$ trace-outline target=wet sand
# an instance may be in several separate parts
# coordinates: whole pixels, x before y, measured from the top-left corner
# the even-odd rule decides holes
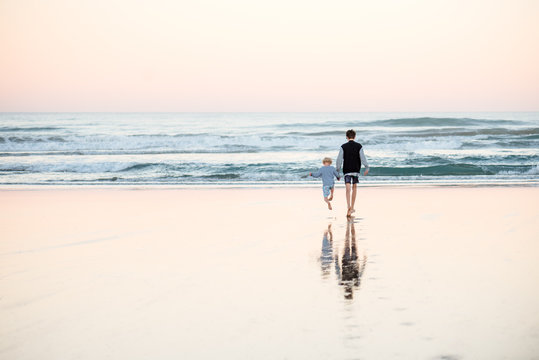
[[[480,188],[446,187],[360,188],[355,217],[349,222],[344,215],[344,189],[337,189],[333,213],[325,209],[321,189],[145,189],[2,190],[0,214],[0,359],[473,359],[539,359],[539,188],[498,187]]]

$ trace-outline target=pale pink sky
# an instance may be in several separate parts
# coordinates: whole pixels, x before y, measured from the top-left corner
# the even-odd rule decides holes
[[[539,1],[527,0],[397,0],[393,1],[351,0],[198,0],[192,1],[142,0],[0,0],[0,111],[405,111],[539,110]]]

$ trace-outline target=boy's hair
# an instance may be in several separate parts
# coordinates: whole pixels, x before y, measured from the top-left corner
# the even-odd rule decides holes
[[[352,129],[350,129],[346,131],[346,137],[349,139],[355,139],[356,135],[356,132]]]
[[[324,157],[322,162],[324,163],[328,163],[330,164],[332,163],[332,159],[328,157]]]

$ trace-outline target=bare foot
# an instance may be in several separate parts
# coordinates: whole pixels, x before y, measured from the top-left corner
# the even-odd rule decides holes
[[[332,196],[328,198],[328,201],[332,201],[333,200],[333,196]]]
[[[349,208],[347,212],[347,217],[350,217],[351,215],[351,208]]]
[[[353,208],[349,210],[350,215],[355,212],[355,208],[354,210]]]
[[[327,205],[328,203],[328,209],[331,210],[332,210],[331,202],[330,204],[328,201]]]

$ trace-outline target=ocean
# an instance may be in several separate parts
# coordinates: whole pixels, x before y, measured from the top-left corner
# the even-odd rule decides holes
[[[225,185],[266,186],[318,184],[319,180],[308,178],[307,174],[321,166],[322,157],[328,156],[335,159],[340,145],[345,142],[345,131],[351,127],[357,131],[357,141],[362,144],[371,169],[369,175],[360,179],[363,185],[406,184],[539,184],[539,112],[483,113],[402,113],[0,113],[0,185]]]

